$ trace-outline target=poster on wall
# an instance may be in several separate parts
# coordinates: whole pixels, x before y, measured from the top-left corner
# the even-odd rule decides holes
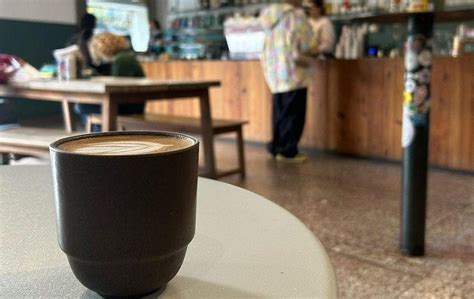
[[[148,19],[148,9],[145,3],[141,0],[88,0],[87,5],[87,12],[96,16],[97,22],[96,33],[106,31],[108,31],[118,35],[126,36],[130,36],[132,46],[134,51],[139,52],[143,52],[147,51],[150,36]]]

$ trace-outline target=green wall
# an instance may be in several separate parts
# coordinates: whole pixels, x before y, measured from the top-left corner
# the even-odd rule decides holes
[[[76,26],[63,24],[57,24],[38,22],[19,21],[0,19],[0,53],[6,53],[16,55],[22,58],[38,69],[45,63],[55,63],[51,52],[55,49],[64,47],[67,42],[76,31]],[[21,118],[27,118],[52,114],[61,113],[61,107],[58,103],[21,100],[15,100]]]

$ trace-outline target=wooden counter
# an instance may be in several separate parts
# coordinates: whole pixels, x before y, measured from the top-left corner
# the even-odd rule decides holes
[[[403,59],[360,59],[358,60],[335,60],[316,63],[314,79],[309,89],[307,120],[301,146],[308,148],[327,150],[356,155],[394,160],[401,160],[401,133],[403,76],[404,70]],[[211,90],[211,98],[213,117],[246,119],[250,122],[245,131],[246,140],[265,142],[271,137],[271,95],[266,85],[258,61],[174,61],[170,62],[143,62],[146,73],[150,78],[167,79],[222,80],[222,87]],[[474,55],[461,58],[435,58],[433,68],[432,107],[430,141],[430,161],[432,165],[474,171]],[[199,112],[198,102],[185,101],[179,102],[168,102],[154,103],[148,106],[149,111],[176,115],[188,115],[197,116]]]

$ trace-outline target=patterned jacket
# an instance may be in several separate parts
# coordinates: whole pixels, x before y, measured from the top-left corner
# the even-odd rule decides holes
[[[297,59],[304,53],[310,52],[311,49],[316,49],[316,40],[313,35],[312,29],[303,11],[288,4],[273,4],[262,11],[260,19],[266,31],[265,45],[261,57],[261,63],[266,80],[272,93],[278,93],[287,92],[307,87],[311,72],[310,66],[302,66],[296,63]]]

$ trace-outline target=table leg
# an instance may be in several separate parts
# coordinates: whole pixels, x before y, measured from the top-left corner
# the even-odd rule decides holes
[[[117,116],[118,106],[117,102],[112,100],[110,96],[107,96],[104,100],[102,106],[102,131],[105,132],[110,131],[114,131],[116,130],[117,122]]]
[[[0,153],[0,165],[7,165],[9,164],[10,156],[8,153]]]
[[[204,162],[205,176],[213,179],[217,178],[216,164],[215,162],[214,139],[212,124],[211,110],[209,98],[209,91],[207,90],[201,94],[199,98],[200,100],[201,127],[202,132],[204,155]]]
[[[66,131],[68,132],[66,133],[72,133],[74,129],[72,103],[71,103],[66,99],[65,98],[62,102],[63,119]]]

